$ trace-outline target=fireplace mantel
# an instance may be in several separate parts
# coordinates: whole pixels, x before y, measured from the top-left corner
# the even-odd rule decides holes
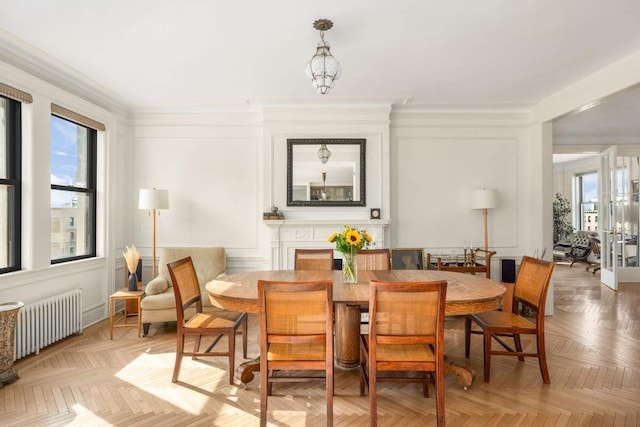
[[[315,248],[319,249],[328,248],[335,248],[334,244],[328,242],[328,238],[331,233],[339,231],[347,224],[355,228],[366,230],[372,237],[374,243],[372,247],[377,248],[386,248],[385,240],[390,220],[369,220],[355,221],[333,220],[267,220],[263,222],[267,227],[269,232],[270,250],[269,256],[271,269],[294,269],[294,254],[296,248]],[[340,259],[340,255],[336,250],[335,257]]]

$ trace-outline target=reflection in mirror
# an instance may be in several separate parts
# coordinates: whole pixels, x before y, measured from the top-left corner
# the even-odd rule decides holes
[[[365,206],[365,139],[287,139],[287,206]]]

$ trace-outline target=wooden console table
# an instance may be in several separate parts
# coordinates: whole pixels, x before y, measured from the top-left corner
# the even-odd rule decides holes
[[[463,254],[435,254],[427,253],[426,260],[425,269],[434,270],[476,274],[477,273],[484,273],[486,278],[491,279],[491,257],[497,253],[494,251],[486,251],[482,249],[476,249],[474,259],[470,262],[465,262]]]

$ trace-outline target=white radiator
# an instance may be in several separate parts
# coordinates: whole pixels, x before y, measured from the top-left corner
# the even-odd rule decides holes
[[[26,305],[19,311],[16,326],[14,359],[18,359],[34,353],[38,355],[41,349],[72,334],[82,332],[82,290],[78,289],[43,300]]]

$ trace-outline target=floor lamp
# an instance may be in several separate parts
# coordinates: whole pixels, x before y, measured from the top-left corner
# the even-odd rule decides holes
[[[152,256],[152,278],[156,278],[156,211],[162,209],[169,209],[168,190],[163,190],[153,188],[155,189],[140,189],[139,196],[139,209],[150,210],[153,218]]]
[[[483,209],[484,231],[484,250],[488,252],[488,227],[487,223],[488,213],[488,209],[492,209],[498,207],[498,189],[483,189],[481,190],[477,190],[472,193],[472,200],[471,205],[472,209]]]

